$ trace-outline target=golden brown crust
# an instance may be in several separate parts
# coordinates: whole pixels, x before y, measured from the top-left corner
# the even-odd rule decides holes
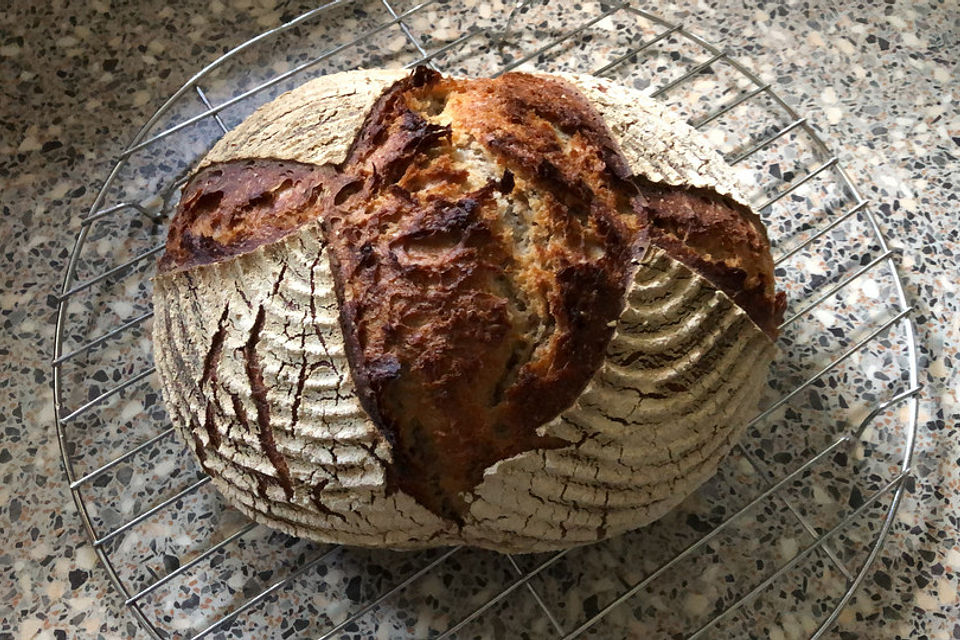
[[[342,165],[322,167],[265,159],[211,165],[197,174],[185,189],[160,268],[181,269],[252,251],[319,217],[340,302],[340,321],[352,374],[361,403],[394,448],[388,481],[441,517],[459,521],[467,506],[464,500],[494,463],[532,449],[548,450],[569,444],[564,439],[537,435],[537,429],[571,405],[600,366],[623,303],[632,262],[650,242],[696,270],[733,298],[771,338],[783,313],[782,296],[774,293],[772,260],[763,226],[750,210],[710,190],[669,186],[633,176],[600,116],[576,88],[563,80],[517,73],[490,80],[455,80],[421,68],[386,91],[374,104]]]

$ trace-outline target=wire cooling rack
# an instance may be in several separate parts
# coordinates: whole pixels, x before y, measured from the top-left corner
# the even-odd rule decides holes
[[[56,422],[66,474],[80,516],[111,581],[152,638],[258,637],[461,638],[769,637],[776,627],[789,636],[821,637],[867,575],[897,512],[911,469],[919,389],[915,337],[894,257],[872,211],[812,126],[743,63],[684,28],[627,2],[569,4],[533,2],[469,7],[432,0],[417,3],[336,0],[303,13],[228,52],[191,78],[142,127],[110,173],[76,239],[60,292],[53,365]],[[256,525],[225,505],[176,438],[157,394],[150,347],[151,276],[165,237],[165,226],[190,167],[218,137],[261,104],[312,77],[349,68],[427,64],[445,73],[490,75],[518,68],[590,72],[645,90],[708,136],[756,192],[755,205],[771,231],[779,281],[791,300],[764,406],[715,478],[660,522],[607,542],[557,553],[508,556],[461,547],[408,553],[308,543]]]

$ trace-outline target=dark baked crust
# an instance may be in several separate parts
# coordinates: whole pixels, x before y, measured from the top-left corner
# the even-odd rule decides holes
[[[510,153],[497,150],[497,141],[471,129],[471,121],[501,130],[527,110],[522,104],[507,113],[496,101],[485,103],[468,95],[487,88],[423,72],[387,92],[375,106],[345,166],[351,196],[336,197],[325,216],[329,242],[342,286],[343,330],[357,352],[351,363],[371,410],[395,444],[394,469],[398,486],[437,513],[456,520],[466,506],[461,496],[478,484],[487,466],[528,449],[565,446],[562,440],[536,436],[536,428],[571,404],[597,369],[621,308],[632,238],[618,218],[603,162],[585,170],[574,153],[555,152],[531,170],[528,157],[542,154],[556,134],[546,120],[541,120],[539,139],[517,140]],[[570,105],[569,124],[602,135],[583,105]],[[536,241],[519,246],[519,233],[537,233]],[[467,113],[447,101],[461,98],[473,108]],[[538,204],[528,202],[536,192]]]
[[[783,315],[783,297],[773,291],[773,266],[763,225],[750,210],[710,190],[666,186],[632,174],[599,114],[571,84],[557,79],[512,72],[496,79],[455,80],[422,68],[386,91],[373,106],[343,165],[318,167],[265,159],[218,164],[202,170],[186,185],[160,268],[181,269],[243,253],[320,219],[341,305],[340,318],[355,386],[365,409],[394,446],[389,482],[444,518],[458,520],[466,507],[465,499],[491,464],[525,451],[566,446],[566,441],[537,435],[537,428],[572,404],[599,366],[621,309],[632,260],[649,242],[660,246],[726,291],[772,338]]]
[[[202,169],[186,184],[168,233],[165,250],[159,264],[160,271],[170,271],[219,261],[231,256],[244,254],[260,246],[279,239],[317,216],[317,203],[323,191],[323,185],[333,172],[330,168],[270,159],[248,159],[214,165]]]

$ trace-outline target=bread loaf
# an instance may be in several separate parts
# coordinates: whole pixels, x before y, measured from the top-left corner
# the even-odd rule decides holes
[[[763,225],[747,205],[725,163],[689,128],[634,91],[591,76],[509,73],[495,79],[450,78],[420,67],[414,71],[354,71],[316,79],[260,108],[212,149],[185,186],[154,284],[156,365],[172,421],[227,499],[251,518],[295,535],[326,542],[411,548],[462,543],[507,552],[542,551],[595,541],[644,525],[661,516],[711,476],[755,410],[784,308],[784,296],[775,292],[769,245]]]

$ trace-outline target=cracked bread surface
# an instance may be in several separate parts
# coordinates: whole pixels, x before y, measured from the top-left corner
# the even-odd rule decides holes
[[[623,101],[616,87],[592,78],[512,73],[493,80],[451,78],[420,68],[412,74],[354,72],[312,82],[265,107],[224,138],[185,187],[156,283],[155,357],[172,420],[224,494],[253,518],[298,535],[329,541],[403,547],[464,543],[507,551],[538,551],[601,539],[658,518],[712,474],[755,407],[759,387],[784,308],[775,291],[766,233],[724,175],[720,190],[682,178],[702,147],[684,144],[691,134],[668,122],[684,154],[667,149],[659,160],[636,150],[612,107],[650,117],[651,105]],[[352,82],[364,88],[351,98],[365,117],[334,126],[340,106],[317,96],[341,95]],[[320,124],[292,132],[292,143],[274,123],[289,113],[308,114]],[[707,173],[723,171],[704,160]]]

